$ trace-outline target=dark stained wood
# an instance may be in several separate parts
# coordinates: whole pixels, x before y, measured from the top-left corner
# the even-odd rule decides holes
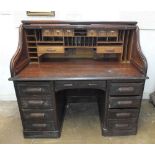
[[[17,77],[16,75],[12,80],[50,80],[77,79],[118,79],[122,78],[129,79],[127,78],[138,79],[145,79],[146,77],[141,73],[131,64],[108,62],[106,63],[102,61],[86,60],[71,60],[67,61],[59,61],[46,63],[36,64],[30,64],[19,73]]]
[[[29,62],[29,60],[27,50],[26,43],[25,39],[26,39],[24,35],[23,27],[21,26],[20,25],[19,32],[19,41],[17,50],[13,57],[12,57],[10,65],[11,76],[14,76],[20,72]]]
[[[137,26],[137,22],[122,22],[118,21],[114,22],[97,22],[86,21],[82,22],[68,21],[43,21],[22,21],[22,24],[19,30],[19,44],[17,50],[10,63],[11,78],[8,79],[13,81],[15,89],[20,113],[23,127],[24,138],[57,138],[61,136],[61,132],[65,111],[66,104],[73,102],[94,101],[98,103],[99,114],[101,126],[102,135],[106,136],[127,135],[132,135],[137,133],[138,121],[141,103],[147,70],[147,61],[140,48],[139,34],[139,30]]]
[[[147,61],[143,53],[142,52],[140,44],[139,33],[139,29],[137,26],[137,28],[134,32],[134,42],[136,42],[136,44],[133,44],[133,50],[131,56],[131,63],[133,63],[138,69],[140,71],[144,74],[146,75],[147,74],[147,70],[148,66]]]
[[[76,24],[80,25],[85,24],[112,24],[127,25],[135,25],[138,23],[135,21],[69,21],[53,20],[40,20],[36,21],[28,20],[23,20],[22,23],[25,24],[49,24],[53,23],[58,24]]]
[[[134,25],[120,25],[122,24],[118,25],[102,24],[103,25],[96,24],[92,25],[94,24],[90,25],[82,25],[82,28],[88,28],[88,29],[92,28],[96,28],[101,29],[101,28],[108,29],[117,29],[115,30],[120,29],[134,29],[137,27]],[[56,24],[34,24],[36,23],[29,25],[25,25],[22,27],[29,29],[33,29],[31,28],[35,29],[34,28],[38,29],[43,28],[48,28],[52,27],[57,28],[81,28],[81,24],[80,26],[78,25],[72,25]]]

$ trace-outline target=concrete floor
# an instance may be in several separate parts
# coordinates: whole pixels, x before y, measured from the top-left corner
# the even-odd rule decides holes
[[[54,143],[109,143],[107,144],[116,143],[155,143],[155,109],[151,104],[146,101],[143,102],[138,126],[138,131],[137,135],[128,136],[106,137],[101,136],[100,124],[98,115],[97,106],[96,104],[92,103],[88,104],[84,103],[83,104],[82,108],[79,108],[80,104],[75,104],[71,105],[69,109],[67,109],[67,110],[64,122],[63,127],[61,138],[55,139],[25,139],[23,138],[22,129],[17,103],[15,101],[11,102],[1,101],[0,104],[0,143],[17,143]]]

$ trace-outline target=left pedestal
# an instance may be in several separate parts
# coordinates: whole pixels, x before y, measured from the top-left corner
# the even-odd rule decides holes
[[[56,138],[60,137],[60,132],[62,122],[57,117],[57,113],[58,109],[56,109],[55,96],[53,85],[53,81],[22,81],[18,82],[14,82],[18,104],[22,122],[23,128],[24,137],[27,138]]]

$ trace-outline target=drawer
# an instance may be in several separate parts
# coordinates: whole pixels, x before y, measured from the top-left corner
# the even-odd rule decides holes
[[[143,83],[111,83],[110,86],[110,95],[141,95],[143,91]]]
[[[71,29],[65,29],[64,31],[64,35],[67,36],[74,36],[74,31]]]
[[[24,131],[23,134],[24,132],[24,137],[27,138],[59,138],[60,136],[60,131]]]
[[[101,37],[107,37],[107,31],[103,30],[99,30],[98,32],[98,36]]]
[[[50,94],[51,94],[51,90],[52,88],[50,87],[50,83],[33,82],[32,82],[24,82],[20,83],[17,83],[17,89],[20,96],[28,96],[30,97],[37,96],[41,97],[42,95],[42,97],[47,95]]]
[[[139,114],[139,110],[137,109],[110,109],[108,112],[108,118],[111,119],[124,119],[133,118],[137,118]]]
[[[114,30],[109,30],[111,31],[107,31],[107,36],[110,37],[118,37],[118,31]]]
[[[53,36],[54,34],[53,30],[51,29],[43,29],[42,32],[42,36],[46,36],[44,37],[49,36]]]
[[[108,123],[108,130],[112,130],[116,132],[116,131],[131,130],[136,130],[137,126],[137,120],[136,119],[133,119],[129,120],[109,120]]]
[[[56,81],[55,84],[55,89],[56,91],[65,89],[80,88],[96,88],[105,89],[106,87],[106,83],[107,82],[103,81],[87,80],[85,81]]]
[[[87,32],[87,36],[91,36],[89,37],[93,36],[97,36],[97,34],[96,30],[90,29],[92,30],[88,30]]]
[[[64,47],[58,46],[37,46],[37,48],[38,56],[39,56],[46,53],[64,53]]]
[[[99,53],[123,53],[123,46],[100,46],[102,47],[97,47],[97,48],[96,52]]]
[[[54,29],[54,36],[63,36],[64,34],[63,29]]]
[[[20,101],[22,108],[27,109],[37,109],[44,108],[42,109],[49,108],[53,108],[54,106],[53,105],[53,101],[51,97],[42,98],[36,97],[38,98],[21,98]]]
[[[56,124],[53,122],[39,123],[25,122],[24,121],[23,126],[25,131],[53,131],[57,130]]]
[[[55,111],[53,109],[49,110],[34,110],[30,109],[32,110],[25,110],[27,109],[21,111],[23,112],[21,113],[23,117],[23,120],[26,121],[28,121],[41,122],[46,121],[55,121]]]
[[[134,97],[131,96],[127,97],[110,97],[109,100],[109,108],[135,108],[140,106],[141,102],[141,96],[136,96]]]

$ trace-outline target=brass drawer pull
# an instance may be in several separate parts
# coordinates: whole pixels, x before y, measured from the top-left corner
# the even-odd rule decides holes
[[[122,87],[118,88],[118,91],[123,92],[130,92],[134,91],[134,88],[132,87]]]
[[[117,104],[120,105],[129,105],[133,103],[134,102],[130,100],[128,101],[118,101]]]
[[[89,83],[88,86],[96,86],[98,84],[93,83]]]
[[[34,100],[29,100],[28,103],[30,105],[43,105],[44,101]]]
[[[30,118],[44,118],[45,117],[45,113],[32,113],[28,116],[30,116]]]
[[[131,113],[117,113],[116,116],[119,117],[127,117],[131,116]]]
[[[42,88],[27,88],[23,90],[25,93],[30,93],[39,92],[37,93],[42,92]]]
[[[70,83],[69,83],[63,85],[66,87],[70,87],[74,85]]]
[[[129,126],[129,124],[115,124],[115,127],[118,128],[124,128]]]
[[[32,127],[37,127],[35,128],[39,127],[42,127],[43,128],[47,127],[47,124],[32,124]]]
[[[54,49],[49,49],[45,50],[50,52],[51,51],[57,51]]]
[[[112,53],[116,50],[114,49],[110,49],[112,50],[106,50],[107,52]]]

